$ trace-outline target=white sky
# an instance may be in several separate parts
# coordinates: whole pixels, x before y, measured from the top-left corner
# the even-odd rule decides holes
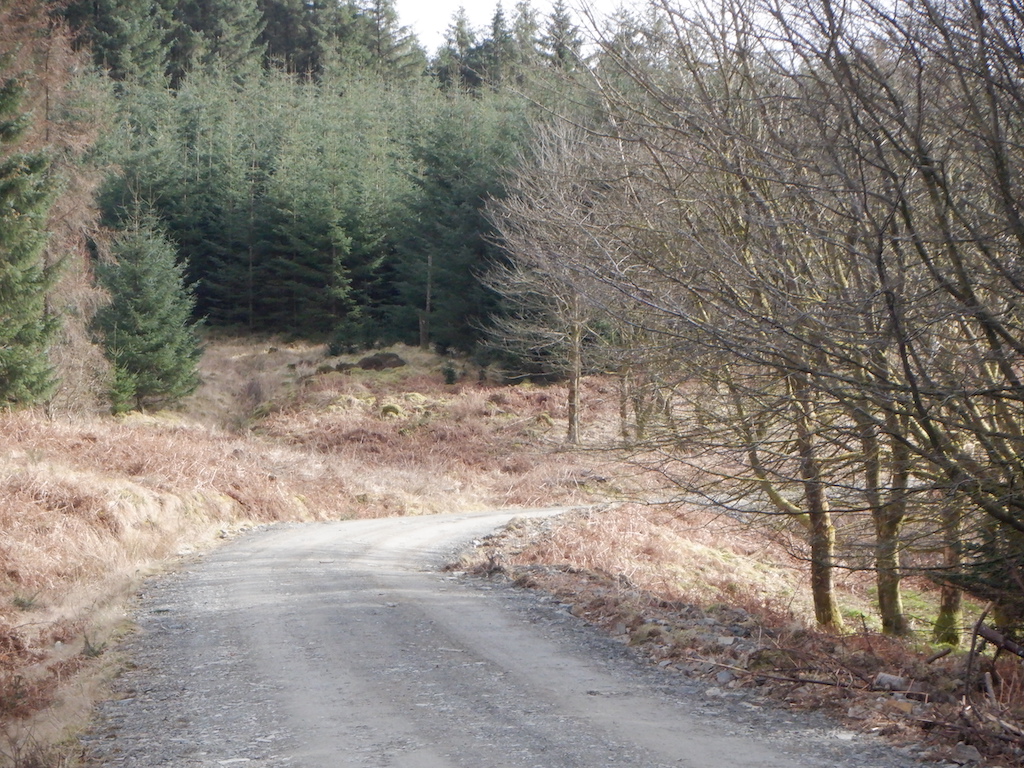
[[[444,34],[457,10],[461,6],[465,8],[473,29],[489,29],[498,0],[394,0],[401,24],[411,27],[428,53],[433,54],[443,42]],[[589,0],[588,4],[603,13],[609,13],[619,6],[641,4],[641,0]],[[543,16],[551,10],[552,0],[531,0],[531,5]],[[507,18],[511,20],[517,0],[501,0]],[[576,0],[566,0],[566,6],[572,9],[577,5]]]

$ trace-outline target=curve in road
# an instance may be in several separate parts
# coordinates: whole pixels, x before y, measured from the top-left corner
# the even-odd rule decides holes
[[[137,768],[240,766],[244,768],[660,768],[667,767],[794,768],[798,766],[897,766],[905,763],[881,748],[838,732],[824,720],[801,722],[771,715],[713,706],[683,677],[640,665],[624,647],[583,625],[548,597],[444,574],[438,566],[454,547],[486,534],[515,516],[549,514],[558,510],[514,511],[279,526],[245,536],[148,587],[138,614],[140,631],[125,645],[131,668],[117,681],[117,698],[102,706],[95,727],[83,741],[91,765]]]

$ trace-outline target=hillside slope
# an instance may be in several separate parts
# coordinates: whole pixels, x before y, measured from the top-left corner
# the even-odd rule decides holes
[[[589,484],[603,478],[590,456],[562,451],[561,403],[565,395],[559,388],[503,387],[472,379],[446,385],[442,369],[453,362],[409,349],[395,349],[409,364],[376,372],[357,367],[358,357],[327,360],[320,346],[216,338],[208,343],[202,365],[203,385],[189,401],[173,412],[52,420],[34,411],[0,415],[4,443],[0,453],[0,700],[8,763],[22,765],[33,744],[54,742],[67,724],[86,711],[96,690],[88,675],[102,677],[102,653],[126,626],[126,602],[144,577],[239,530],[280,521],[335,520],[539,504],[571,504],[596,498]]]

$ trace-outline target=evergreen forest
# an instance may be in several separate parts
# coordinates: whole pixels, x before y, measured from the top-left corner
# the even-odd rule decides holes
[[[499,253],[482,210],[486,200],[502,196],[502,174],[523,150],[529,131],[530,101],[512,87],[559,60],[544,31],[567,18],[564,8],[548,20],[522,2],[508,18],[499,4],[489,30],[471,30],[463,13],[452,20],[446,47],[430,56],[398,18],[391,2],[290,2],[279,0],[215,0],[147,3],[93,0],[70,3],[56,11],[77,49],[88,54],[107,94],[108,122],[90,158],[107,172],[95,193],[103,229],[120,232],[142,207],[159,221],[177,249],[195,298],[195,316],[211,327],[330,340],[340,350],[403,341],[464,353],[475,351],[496,301],[476,278]]]
[[[615,449],[664,478],[672,496],[776,527],[808,570],[818,625],[838,632],[845,624],[832,586],[847,571],[872,573],[883,631],[897,636],[913,630],[901,589],[908,574],[940,585],[942,606],[931,620],[936,641],[960,642],[964,591],[989,605],[1002,627],[1024,626],[1024,67],[1024,10],[1006,1],[735,0],[637,3],[604,19],[560,1],[544,14],[525,1],[495,6],[491,25],[477,30],[458,12],[439,51],[425,51],[387,0],[75,0],[53,4],[0,0],[0,395],[9,407],[39,404],[55,413],[114,403],[115,410],[174,400],[194,389],[199,327],[324,341],[335,354],[402,342],[500,365],[508,375],[542,374],[569,382],[569,445],[581,442],[582,377],[598,373],[614,383],[621,408]]]

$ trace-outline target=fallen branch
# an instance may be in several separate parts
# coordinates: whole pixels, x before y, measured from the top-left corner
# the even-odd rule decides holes
[[[961,725],[948,720],[939,720],[931,718],[914,717],[909,720],[927,730],[933,728],[943,728],[967,736],[978,738],[990,738],[1000,741],[1013,744],[1024,744],[1024,737],[999,733],[971,724]],[[1003,725],[1002,720],[998,724]]]
[[[1006,731],[1020,738],[1024,738],[1024,729],[1006,721],[990,713],[983,713],[983,715],[986,719],[1002,728]]]
[[[744,668],[700,658],[683,657],[683,660],[695,663],[708,664],[748,675],[756,678],[778,682],[821,685],[846,689],[867,691],[868,688],[844,682],[801,678],[777,675],[753,671]]]
[[[977,633],[983,638],[1001,650],[1006,650],[1024,659],[1024,647],[1017,643],[1007,638],[997,631],[989,627],[979,623],[977,629]]]

